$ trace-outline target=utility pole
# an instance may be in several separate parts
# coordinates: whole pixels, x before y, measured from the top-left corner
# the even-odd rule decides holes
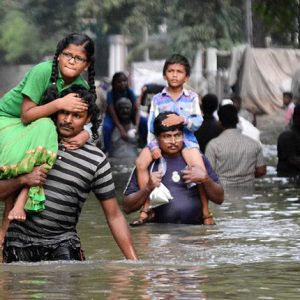
[[[146,60],[146,62],[150,60],[149,49],[148,44],[149,40],[149,36],[148,27],[146,24],[144,27],[143,25],[143,41],[145,46],[143,56],[145,62]]]
[[[246,18],[246,25],[245,23],[246,31],[247,42],[251,47],[253,44],[253,32],[252,15],[252,0],[245,0],[245,4]]]

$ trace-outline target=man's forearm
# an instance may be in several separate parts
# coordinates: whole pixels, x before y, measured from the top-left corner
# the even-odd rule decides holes
[[[147,187],[145,188],[140,190],[134,193],[128,195],[124,197],[123,206],[123,211],[127,214],[131,213],[138,210],[139,209],[143,206],[145,202],[148,198],[151,192],[151,190]]]
[[[13,194],[17,191],[24,186],[23,176],[19,176],[17,177],[9,179],[1,180],[0,181],[0,199],[3,200],[7,198]]]
[[[133,246],[133,242],[131,236],[128,226],[128,225],[124,217],[121,212],[120,212],[118,216],[112,219],[108,219],[108,223],[113,236],[115,240],[122,252],[126,258],[127,259],[138,259],[137,255]]]
[[[208,197],[208,199],[217,204],[222,204],[224,200],[224,191],[222,187],[219,183],[214,182],[209,176],[208,179],[203,185]]]
[[[112,198],[104,201],[101,201],[101,205],[104,211],[109,227],[114,238],[119,247],[124,255],[128,259],[137,259],[137,257],[133,244],[130,232],[125,218],[120,209],[116,198]]]

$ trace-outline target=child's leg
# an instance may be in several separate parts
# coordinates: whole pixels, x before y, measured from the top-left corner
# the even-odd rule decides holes
[[[206,169],[200,152],[199,149],[195,148],[185,148],[182,150],[182,154],[188,166],[199,166],[204,169]],[[208,203],[208,199],[203,186],[202,185],[198,185],[202,206],[203,224],[208,225],[213,225],[215,224],[212,216],[209,211]]]
[[[10,221],[8,218],[8,215],[14,205],[14,202],[15,196],[13,196],[5,200],[5,205],[3,213],[1,225],[0,232],[0,248],[3,246],[4,238],[8,228]]]
[[[148,168],[150,164],[152,161],[152,157],[151,152],[148,147],[145,147],[141,152],[136,160],[136,167],[138,184],[140,189],[142,189],[147,185],[149,178],[149,173]],[[150,217],[149,212],[149,199],[147,199],[142,208],[140,214],[139,219],[136,220],[131,223],[131,225],[139,225],[143,224],[145,219],[146,220]]]
[[[29,188],[25,187],[27,188],[23,188],[18,196],[13,208],[8,215],[8,219],[10,220],[14,220],[23,221],[26,219],[26,214],[24,210],[24,207],[26,203],[27,199],[28,192]]]

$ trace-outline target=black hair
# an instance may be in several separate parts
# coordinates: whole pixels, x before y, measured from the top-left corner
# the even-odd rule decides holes
[[[88,104],[88,112],[87,110],[88,115],[91,119],[90,118],[90,122],[92,125],[91,130],[93,139],[95,140],[99,137],[98,130],[99,127],[101,123],[100,115],[100,111],[97,105],[96,104],[96,97],[91,91],[86,89],[80,85],[72,85],[71,87],[63,91],[60,95],[62,97],[70,93],[74,93],[78,94],[78,97],[82,99],[84,102]],[[59,111],[54,115],[54,121],[56,118],[56,116]]]
[[[236,126],[239,121],[238,117],[238,113],[237,109],[234,105],[230,104],[226,104],[228,105],[221,106],[218,111],[218,113],[219,119],[222,125],[226,128],[236,128]]]
[[[166,75],[166,71],[169,65],[175,64],[179,64],[183,66],[184,66],[186,73],[187,76],[190,76],[191,71],[191,67],[187,58],[180,54],[174,54],[166,60],[163,67],[163,75]]]
[[[293,94],[290,92],[283,92],[283,96],[286,96],[290,98],[291,100],[293,98]]]
[[[154,132],[155,136],[159,136],[161,132],[173,131],[178,130],[183,131],[184,126],[182,125],[184,124],[179,124],[171,126],[165,126],[161,123],[167,118],[168,115],[172,114],[176,114],[175,112],[167,111],[161,113],[155,118],[153,126],[154,126]]]
[[[204,114],[212,114],[216,109],[217,111],[219,101],[217,96],[214,94],[207,93],[202,99],[202,101],[201,108]]]
[[[236,95],[232,95],[231,97],[231,101],[232,99],[233,103],[237,103],[241,104],[242,102],[242,98],[240,96]]]
[[[117,72],[113,75],[112,80],[112,89],[114,89],[114,86],[117,81],[122,77],[125,77],[127,81],[128,79],[127,75],[123,72]]]
[[[86,52],[87,59],[89,63],[88,73],[88,77],[89,91],[96,96],[95,77],[95,71],[94,67],[95,59],[94,55],[95,51],[95,48],[93,40],[85,34],[75,33],[71,33],[64,38],[58,42],[55,54],[54,53],[52,69],[50,80],[50,85],[44,94],[42,100],[42,104],[48,103],[58,98],[58,91],[56,86],[56,82],[59,74],[58,69],[58,58],[65,48],[72,44],[79,46],[83,46]]]

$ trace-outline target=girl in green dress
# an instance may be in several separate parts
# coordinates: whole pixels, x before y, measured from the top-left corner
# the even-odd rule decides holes
[[[33,67],[30,71],[26,73],[22,81],[0,99],[0,179],[5,179],[31,172],[37,165],[49,170],[55,162],[58,145],[56,127],[49,117],[60,110],[66,109],[76,112],[81,112],[87,110],[87,106],[76,93],[70,93],[62,97],[58,96],[64,91],[74,84],[80,85],[95,95],[94,70],[94,43],[87,35],[83,34],[72,33],[64,38],[57,44],[57,48],[52,61],[43,62]],[[26,216],[25,211],[32,212],[37,212],[43,209],[45,198],[42,187],[22,188],[14,204],[13,199],[5,199],[6,209],[6,224],[2,228],[2,235],[8,225],[9,220],[25,220]],[[77,149],[91,137],[89,131],[84,130],[71,140],[62,141],[68,149]],[[88,71],[88,83],[81,75],[84,71]],[[8,206],[14,207],[9,211]],[[2,237],[0,231],[0,242]]]

